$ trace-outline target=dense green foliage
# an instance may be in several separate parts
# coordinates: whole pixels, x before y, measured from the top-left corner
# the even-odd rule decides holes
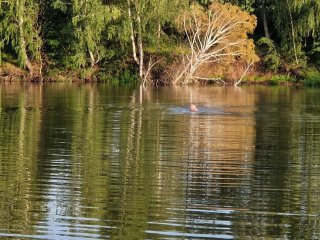
[[[9,0],[5,1],[0,1],[0,49],[4,47],[9,48],[15,54],[21,67],[26,67],[31,71],[32,71],[30,60],[40,60],[40,57],[42,42],[40,35],[40,4],[38,0]],[[2,57],[1,53],[0,60]]]
[[[263,37],[259,39],[256,44],[259,48],[260,52],[260,54],[262,57],[262,61],[266,69],[276,71],[278,70],[280,63],[280,57],[272,40],[266,37]]]
[[[151,55],[170,57],[180,54],[178,48],[187,42],[186,37],[177,27],[177,17],[185,11],[191,11],[191,6],[198,3],[207,9],[214,2],[237,4],[241,9],[257,16],[258,24],[254,34],[261,60],[267,70],[278,71],[282,69],[286,71],[305,67],[309,64],[320,67],[320,1],[308,0],[285,0],[281,1],[271,0],[151,0],[56,0],[52,1],[48,0],[0,0],[0,65],[2,60],[8,61],[8,56],[32,73],[39,70],[41,75],[42,64],[47,68],[82,69],[92,68],[102,70],[110,75],[113,71],[110,67],[114,68],[116,61],[126,66],[136,66],[136,71],[140,73],[140,77],[146,75],[148,67],[152,62]],[[259,51],[260,46],[264,47],[264,51]],[[167,49],[173,52],[168,54]]]

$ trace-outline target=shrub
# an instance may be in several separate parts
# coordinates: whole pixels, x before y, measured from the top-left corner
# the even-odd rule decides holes
[[[259,54],[266,70],[268,70],[277,71],[280,65],[281,61],[280,62],[280,57],[276,50],[275,46],[272,40],[268,38],[264,37],[255,42],[257,43],[256,44],[259,48]]]
[[[315,87],[320,87],[320,72],[315,70],[310,70],[306,72],[305,72],[304,76],[304,80],[302,82],[304,86]]]
[[[278,85],[290,82],[291,81],[293,80],[289,77],[291,76],[285,75],[275,75],[271,77],[269,81],[270,84],[273,85]]]

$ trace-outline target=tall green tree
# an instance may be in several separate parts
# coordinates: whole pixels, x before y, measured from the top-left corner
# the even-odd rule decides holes
[[[121,13],[120,10],[113,5],[109,4],[105,4],[100,0],[72,0],[68,2],[62,2],[58,0],[54,2],[54,7],[66,11],[70,15],[72,30],[70,34],[74,40],[71,44],[71,63],[77,67],[83,67],[90,66],[92,67],[100,61],[105,55],[107,46],[103,45],[103,34],[109,34],[107,30],[109,22],[120,17]]]
[[[40,37],[40,26],[39,22],[40,4],[40,0],[8,0],[4,1],[0,1],[0,40],[0,49],[6,46],[11,48],[17,55],[18,61],[21,67],[26,67],[32,75],[33,74],[34,68],[32,61],[41,61],[41,53],[42,41]]]
[[[174,0],[170,1],[166,0],[127,0],[127,4],[128,20],[130,28],[131,41],[132,47],[132,55],[139,67],[139,75],[142,79],[145,75],[148,69],[145,69],[144,50],[144,45],[157,38],[159,39],[161,35],[163,25],[170,22],[174,22],[174,20],[178,13],[187,6],[188,6],[189,2],[188,0]]]
[[[275,27],[273,35],[277,38],[280,45],[280,51],[291,54],[292,55],[297,65],[301,63],[301,59],[306,55],[304,51],[308,43],[307,42],[311,39],[312,44],[319,41],[320,13],[320,2],[312,0],[296,0],[274,1],[268,1],[267,7],[270,9],[271,21]]]
[[[312,44],[313,44],[318,41],[320,41],[319,35],[320,31],[320,1],[309,0],[299,1],[296,0],[295,6],[294,11],[295,9],[295,18],[297,17],[296,22],[297,20],[297,31],[302,41],[306,42],[306,38],[311,38]]]

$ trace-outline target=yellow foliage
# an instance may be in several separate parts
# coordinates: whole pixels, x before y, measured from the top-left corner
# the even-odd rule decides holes
[[[214,77],[221,76],[223,73],[230,72],[231,69],[235,70],[231,78],[237,79],[242,79],[242,75],[246,73],[251,65],[259,60],[255,52],[255,46],[253,40],[248,37],[253,33],[258,21],[255,16],[250,14],[236,6],[231,4],[223,4],[215,2],[205,9],[198,5],[193,5],[190,10],[177,18],[178,26],[180,30],[185,32],[190,48],[189,53],[183,57],[181,67],[174,76],[174,83],[189,83],[197,79],[210,79]],[[241,66],[245,66],[243,72]]]
[[[230,64],[237,60],[248,63],[253,62],[258,62],[259,58],[255,52],[255,47],[253,39],[248,38],[254,31],[257,25],[257,19],[255,15],[252,15],[247,12],[242,10],[237,6],[227,3],[224,4],[215,2],[210,5],[207,10],[197,4],[191,5],[191,11],[189,10],[178,16],[176,22],[179,30],[191,32],[194,27],[194,18],[198,19],[196,25],[201,26],[204,35],[208,27],[208,24],[213,17],[219,15],[219,18],[212,22],[215,26],[212,27],[217,29],[225,24],[230,24],[237,23],[233,29],[228,35],[224,42],[219,42],[220,45],[214,47],[221,47],[231,42],[235,42],[239,41],[239,43],[234,46],[227,47],[224,52],[240,52],[239,56],[230,57],[224,60],[224,64]],[[188,23],[184,27],[184,22]]]
[[[227,3],[228,4],[223,4],[215,2],[209,6],[209,11],[212,11],[214,13],[221,12],[223,16],[216,25],[223,24],[228,21],[239,22],[239,23],[228,36],[228,40],[231,41],[242,40],[236,47],[240,54],[240,59],[248,63],[253,62],[258,62],[259,58],[255,52],[255,46],[253,40],[248,38],[249,34],[253,34],[255,29],[257,25],[257,19],[255,15],[252,15],[247,12],[242,10],[237,6]]]

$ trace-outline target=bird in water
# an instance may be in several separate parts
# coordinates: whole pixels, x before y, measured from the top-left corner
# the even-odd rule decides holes
[[[197,107],[193,104],[190,104],[189,110],[192,112],[198,112],[198,111]]]

